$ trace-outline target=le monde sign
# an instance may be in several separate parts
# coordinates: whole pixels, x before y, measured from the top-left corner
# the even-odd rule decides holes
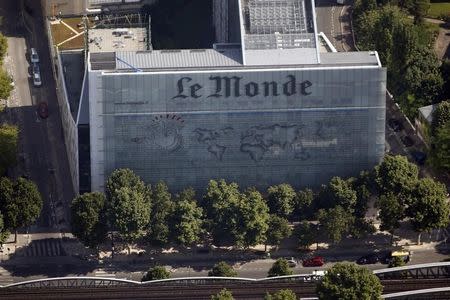
[[[192,77],[182,77],[177,82],[177,90],[178,94],[171,99],[182,99],[191,98],[195,99],[203,97],[212,98],[224,98],[245,96],[250,97],[260,96],[269,97],[284,95],[285,96],[293,96],[298,94],[306,96],[311,94],[310,88],[313,84],[307,80],[299,82],[294,75],[287,75],[286,80],[282,82],[270,81],[259,83],[251,81],[249,82],[244,82],[243,77],[233,76],[210,76],[209,79],[212,84],[212,89],[210,90],[205,89],[201,84],[193,82]]]

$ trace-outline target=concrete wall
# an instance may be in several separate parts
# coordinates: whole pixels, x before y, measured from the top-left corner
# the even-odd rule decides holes
[[[222,178],[238,182],[242,187],[255,186],[264,188],[272,184],[288,182],[297,187],[309,186],[313,187],[327,182],[333,175],[350,176],[372,167],[382,159],[384,152],[385,118],[385,70],[380,68],[350,69],[246,70],[160,74],[156,73],[101,74],[93,72],[90,76],[90,99],[92,182],[92,190],[102,190],[105,179],[115,168],[130,167],[146,181],[153,183],[162,179],[175,191],[188,186],[204,189],[209,179]]]

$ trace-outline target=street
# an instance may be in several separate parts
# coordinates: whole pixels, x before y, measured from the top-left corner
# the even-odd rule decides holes
[[[70,174],[65,150],[60,117],[48,48],[48,46],[39,6],[39,1],[30,1],[30,11],[34,16],[29,16],[26,12],[22,14],[20,2],[8,1],[1,1],[0,6],[0,11],[3,18],[2,30],[8,39],[8,54],[5,60],[5,67],[13,77],[15,88],[9,101],[6,119],[20,127],[19,142],[18,165],[12,171],[13,177],[24,176],[30,179],[36,183],[44,200],[43,212],[37,223],[27,230],[30,232],[58,232],[62,230],[68,230],[68,210],[69,204],[74,195],[70,180],[66,174]],[[38,88],[33,87],[30,72],[29,52],[31,47],[36,48],[40,57],[40,66],[43,85]],[[48,103],[49,113],[48,119],[42,119],[37,115],[36,106],[43,101]],[[27,25],[22,22],[26,19],[28,20]]]

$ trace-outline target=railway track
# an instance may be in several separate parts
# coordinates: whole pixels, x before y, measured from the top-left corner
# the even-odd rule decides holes
[[[241,283],[209,284],[193,286],[184,285],[158,286],[129,286],[117,287],[118,286],[90,288],[88,287],[60,288],[10,288],[0,290],[0,298],[13,300],[20,299],[30,299],[37,300],[44,299],[48,300],[55,299],[87,299],[91,300],[102,299],[114,300],[117,299],[150,299],[167,300],[171,299],[196,300],[209,300],[212,294],[219,292],[222,288],[226,288],[232,291],[233,295],[238,299],[258,300],[262,299],[267,292],[273,292],[283,289],[291,289],[296,293],[298,297],[316,297],[314,283],[293,282],[271,283],[266,282],[264,283]],[[397,292],[450,286],[450,278],[448,279],[428,279],[386,280],[382,281],[384,288],[384,294]]]

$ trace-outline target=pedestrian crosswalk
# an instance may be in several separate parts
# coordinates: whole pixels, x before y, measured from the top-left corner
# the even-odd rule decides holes
[[[62,243],[60,239],[45,239],[41,240],[34,240],[27,246],[25,246],[23,253],[22,251],[22,256],[29,257],[46,257],[63,256],[67,255],[63,248]]]

